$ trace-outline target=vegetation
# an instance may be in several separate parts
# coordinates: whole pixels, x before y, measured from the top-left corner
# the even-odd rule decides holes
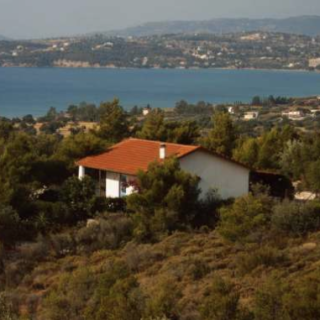
[[[154,109],[145,117],[139,111],[125,112],[117,99],[94,108],[90,105],[69,108],[75,121],[88,117],[97,121],[91,128],[84,130],[72,130],[66,137],[57,132],[33,130],[35,125],[33,117],[28,115],[22,119],[0,119],[0,319],[93,320],[115,319],[230,320],[283,320],[318,319],[320,314],[319,289],[320,204],[318,199],[304,202],[273,197],[270,189],[262,185],[252,186],[250,194],[228,201],[221,201],[217,195],[220,190],[214,190],[204,199],[199,199],[199,179],[181,170],[176,158],[168,158],[162,163],[151,163],[147,172],[139,172],[134,194],[124,199],[105,199],[96,195],[96,183],[88,176],[81,180],[76,177],[76,161],[83,157],[101,152],[114,143],[128,137],[139,137],[173,142],[202,144],[211,150],[245,163],[257,169],[285,175],[284,179],[299,180],[301,189],[319,193],[320,178],[318,173],[320,136],[316,132],[302,131],[288,123],[278,124],[258,134],[246,134],[232,115],[228,114],[223,105],[209,113],[209,105],[203,105],[202,115],[212,120],[207,122],[201,118],[189,119],[194,106],[181,103],[177,106],[176,118],[168,118],[165,112]],[[70,115],[51,109],[40,121],[50,126],[54,122],[68,123]]]

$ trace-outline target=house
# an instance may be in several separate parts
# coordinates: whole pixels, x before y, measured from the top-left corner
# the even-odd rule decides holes
[[[293,111],[288,111],[282,112],[282,116],[285,117],[286,117],[291,120],[302,120],[305,116],[305,115],[304,111],[300,110],[297,110]]]
[[[246,112],[244,116],[244,119],[247,120],[251,120],[258,119],[259,115],[259,112],[255,111],[249,111],[251,112]]]
[[[143,116],[147,116],[151,111],[151,107],[146,107],[144,108],[143,108],[142,112]]]
[[[207,150],[199,146],[184,145],[137,139],[130,138],[119,143],[110,148],[105,152],[99,155],[87,157],[77,162],[79,169],[79,179],[82,179],[85,175],[89,175],[97,181],[97,191],[99,195],[114,198],[121,197],[132,194],[135,190],[133,186],[135,184],[137,172],[140,170],[146,171],[150,163],[156,161],[162,162],[165,158],[173,156],[177,157],[181,168],[185,171],[198,176],[200,179],[199,186],[201,189],[201,197],[203,197],[212,189],[217,189],[221,198],[226,199],[241,196],[249,192],[249,179],[250,169],[239,163]]]
[[[233,114],[235,114],[235,110],[234,106],[229,106],[228,109],[228,113]]]

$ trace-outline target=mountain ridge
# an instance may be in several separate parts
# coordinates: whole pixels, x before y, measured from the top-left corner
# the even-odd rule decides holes
[[[177,20],[171,21],[149,22],[135,26],[123,29],[101,32],[100,34],[112,36],[131,37],[129,36],[137,37],[157,35],[172,34],[208,33],[219,34],[241,32],[260,31],[289,33],[313,36],[320,35],[320,16],[313,15],[315,16],[301,16],[278,19],[272,18],[255,19],[247,18],[220,18],[208,20],[182,21]]]

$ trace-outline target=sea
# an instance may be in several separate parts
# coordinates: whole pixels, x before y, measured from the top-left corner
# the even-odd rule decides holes
[[[117,98],[125,109],[129,109],[136,105],[141,106],[149,105],[160,108],[173,108],[178,101],[183,100],[192,103],[203,101],[216,104],[223,103],[248,102],[256,95],[263,97],[271,95],[277,96],[298,97],[320,95],[320,73],[296,71],[233,70],[213,69],[184,70],[176,69],[169,70],[145,69],[85,69],[39,68],[0,68],[0,116],[9,117],[20,117],[27,114],[31,114],[37,117],[45,114],[50,107],[55,107],[59,110],[65,110],[69,105],[84,102],[97,104]]]

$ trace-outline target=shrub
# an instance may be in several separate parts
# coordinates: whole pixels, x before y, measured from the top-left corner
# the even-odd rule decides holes
[[[114,213],[119,212],[125,212],[126,210],[126,200],[123,198],[107,198],[105,203],[106,211]]]
[[[299,236],[304,235],[310,232],[316,231],[320,229],[320,201],[314,201],[305,203],[301,203],[285,201],[284,202],[276,206],[273,211],[272,221],[272,225],[275,230],[284,232],[293,235]]]
[[[287,257],[283,253],[277,249],[269,246],[265,246],[259,248],[255,250],[251,250],[247,252],[240,254],[236,261],[237,268],[238,268],[241,274],[249,273],[253,270],[260,266],[273,267],[283,263],[287,261]]]
[[[74,176],[65,181],[61,189],[61,199],[64,204],[68,207],[69,213],[69,218],[71,223],[77,222],[77,221],[85,219],[92,216],[100,209],[101,200],[95,195],[95,183],[91,178],[87,176],[80,180]]]
[[[320,289],[319,272],[310,275],[303,278],[290,290],[288,290],[284,296],[283,301],[286,319],[295,320],[309,320],[320,319],[320,294],[319,296]]]
[[[143,315],[144,305],[144,297],[139,289],[139,284],[134,276],[129,276],[128,278],[122,279],[117,280],[114,285],[110,288],[109,293],[102,298],[98,307],[95,315],[93,319],[98,320],[103,320],[107,319],[114,320],[125,320],[129,319],[134,320],[141,320]]]
[[[43,306],[44,304],[44,314],[47,320],[68,320],[72,319],[71,314],[71,307],[70,303],[65,296],[61,295],[61,293],[54,291],[48,295],[44,301]]]
[[[194,219],[197,213],[198,198],[200,191],[198,187],[199,179],[192,175],[181,170],[177,158],[169,158],[162,164],[155,162],[150,164],[147,172],[139,172],[137,186],[139,192],[131,195],[127,198],[127,202],[128,210],[133,211],[136,215],[135,221],[137,226],[135,234],[141,240],[149,240],[156,237],[160,233],[167,231],[169,232],[187,226]]]
[[[65,234],[60,234],[52,235],[50,238],[50,243],[51,247],[53,250],[56,257],[60,258],[70,254],[74,254],[76,249],[76,244],[74,239],[73,234],[63,233]]]
[[[157,286],[155,291],[150,298],[147,303],[146,310],[147,316],[153,318],[161,317],[166,317],[169,319],[179,319],[179,312],[180,314],[178,302],[182,296],[181,292],[177,286],[176,279],[172,278],[165,278],[159,282]]]
[[[122,215],[115,215],[102,219],[98,219],[94,220],[94,223],[82,228],[76,233],[75,238],[80,251],[88,252],[92,252],[96,250],[107,249],[114,249],[118,248],[123,244],[124,244],[132,238],[133,230],[133,225],[132,221],[129,217]]]
[[[17,230],[20,228],[19,224],[20,220],[18,214],[10,207],[2,207],[0,204],[0,242],[1,242],[6,245],[12,244],[16,241],[18,240],[17,234]]]
[[[86,304],[93,294],[96,283],[94,275],[86,267],[76,269],[76,270],[72,273],[61,276],[55,288],[50,292],[48,294],[43,303],[43,319],[54,320],[66,319],[71,320],[69,319],[85,320],[84,311]]]
[[[297,282],[292,285],[285,285],[286,282],[279,280],[279,276],[273,276],[267,280],[263,286],[255,292],[254,303],[254,311],[255,319],[264,320],[314,320],[320,318],[320,290],[319,271],[312,274],[301,278]]]
[[[130,319],[135,320],[139,320],[143,317],[144,303],[145,299],[139,287],[139,285],[135,277],[131,275],[129,270],[126,265],[122,260],[111,260],[106,266],[106,271],[97,278],[98,282],[92,299],[85,311],[85,319],[92,320],[102,320],[106,319],[115,320],[125,320]]]
[[[200,312],[203,320],[222,320],[239,319],[242,313],[240,309],[239,304],[240,295],[235,289],[234,285],[230,281],[226,281],[220,278],[213,279],[212,285],[206,294],[200,307]]]
[[[268,197],[255,197],[251,194],[248,195],[236,200],[232,206],[224,207],[220,210],[220,216],[221,220],[217,231],[226,239],[234,242],[237,241],[242,242],[253,241],[255,236],[261,238],[263,234],[262,230],[265,229],[270,219],[271,201]]]
[[[278,278],[271,277],[259,288],[255,294],[254,301],[254,311],[255,319],[264,320],[285,320],[284,316],[283,303],[284,288],[282,282],[277,279]]]
[[[0,294],[0,319],[3,320],[18,320],[18,318],[14,312],[12,306],[5,297],[4,295]]]
[[[188,274],[191,275],[192,279],[195,280],[199,280],[206,276],[211,270],[207,263],[200,258],[193,258],[189,263]]]

